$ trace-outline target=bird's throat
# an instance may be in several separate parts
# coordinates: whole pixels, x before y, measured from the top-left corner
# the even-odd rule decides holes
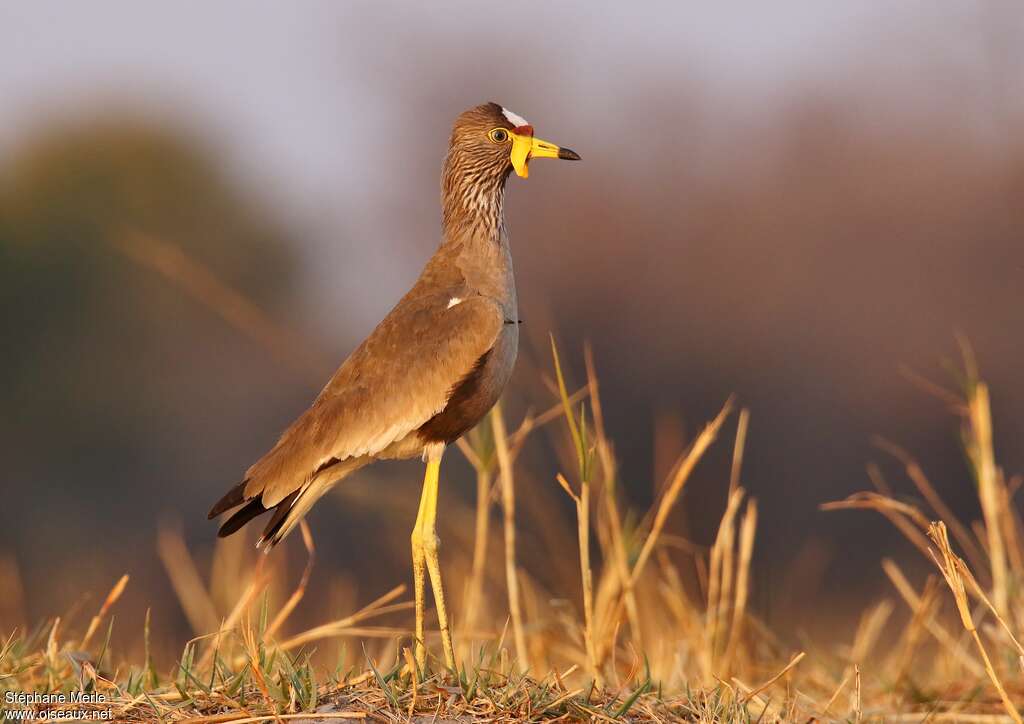
[[[500,243],[502,238],[504,195],[504,188],[508,173],[499,176],[476,173],[460,168],[459,164],[448,162],[442,180],[442,222],[445,241],[470,241]]]

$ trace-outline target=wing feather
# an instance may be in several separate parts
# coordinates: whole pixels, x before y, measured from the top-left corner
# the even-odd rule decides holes
[[[311,406],[282,435],[273,448],[246,472],[245,500],[261,495],[262,505],[268,509],[308,483],[314,473],[328,461],[373,456],[420,427],[445,407],[454,386],[470,371],[477,360],[492,348],[504,324],[504,312],[495,300],[477,295],[449,308],[450,294],[438,294],[403,300],[342,365]]]

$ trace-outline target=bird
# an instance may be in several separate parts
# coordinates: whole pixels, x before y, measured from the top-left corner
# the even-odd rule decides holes
[[[440,569],[436,528],[440,463],[445,450],[480,421],[497,401],[510,377],[517,354],[520,323],[509,241],[504,218],[504,190],[511,173],[527,179],[530,161],[537,158],[580,160],[578,153],[535,137],[533,126],[521,116],[492,101],[464,111],[454,122],[441,175],[441,242],[412,287],[338,369],[313,402],[281,435],[277,441],[209,511],[209,520],[237,508],[219,527],[219,537],[230,535],[261,514],[273,511],[256,545],[268,551],[281,541],[324,494],[346,477],[374,461],[421,457],[426,468],[411,542],[415,596],[415,645],[417,666],[426,670],[424,630],[426,576],[430,578],[447,669],[457,671]]]

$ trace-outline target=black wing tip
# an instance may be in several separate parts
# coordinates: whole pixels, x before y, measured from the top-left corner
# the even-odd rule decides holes
[[[282,531],[295,503],[302,491],[301,489],[293,492],[284,498],[281,502],[274,506],[275,512],[269,521],[260,538],[258,545],[268,551],[282,539]]]
[[[239,506],[245,502],[245,488],[248,482],[248,478],[232,487],[224,496],[213,505],[208,514],[208,521],[232,508]]]
[[[264,507],[259,497],[251,500],[243,507],[238,510],[226,521],[221,525],[217,533],[218,537],[223,538],[231,535],[236,532],[253,519],[266,512],[268,509]]]
[[[225,538],[235,533],[255,518],[273,509],[274,514],[269,521],[256,546],[267,552],[283,539],[282,533],[295,502],[302,491],[297,490],[287,496],[277,504],[270,508],[264,507],[260,495],[245,502],[243,495],[245,481],[233,488],[215,505],[210,514],[211,519],[223,512],[242,503],[246,503],[231,515],[219,528],[217,534],[218,538]]]
[[[208,515],[209,520],[229,510],[242,505],[218,528],[217,538],[225,538],[235,533],[255,518],[269,511],[274,511],[257,543],[257,547],[268,553],[294,527],[295,521],[293,514],[296,502],[305,491],[307,486],[295,490],[270,507],[264,506],[261,493],[247,499],[245,495],[245,488],[250,480],[246,479],[234,486],[213,506]],[[318,471],[337,463],[336,459],[320,467]]]

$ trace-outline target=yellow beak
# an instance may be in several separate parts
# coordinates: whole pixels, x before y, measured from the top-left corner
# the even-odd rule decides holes
[[[575,152],[529,135],[510,132],[512,140],[512,148],[510,156],[510,160],[517,175],[523,178],[528,178],[528,163],[533,158],[558,158],[566,160],[580,160],[580,156]]]

